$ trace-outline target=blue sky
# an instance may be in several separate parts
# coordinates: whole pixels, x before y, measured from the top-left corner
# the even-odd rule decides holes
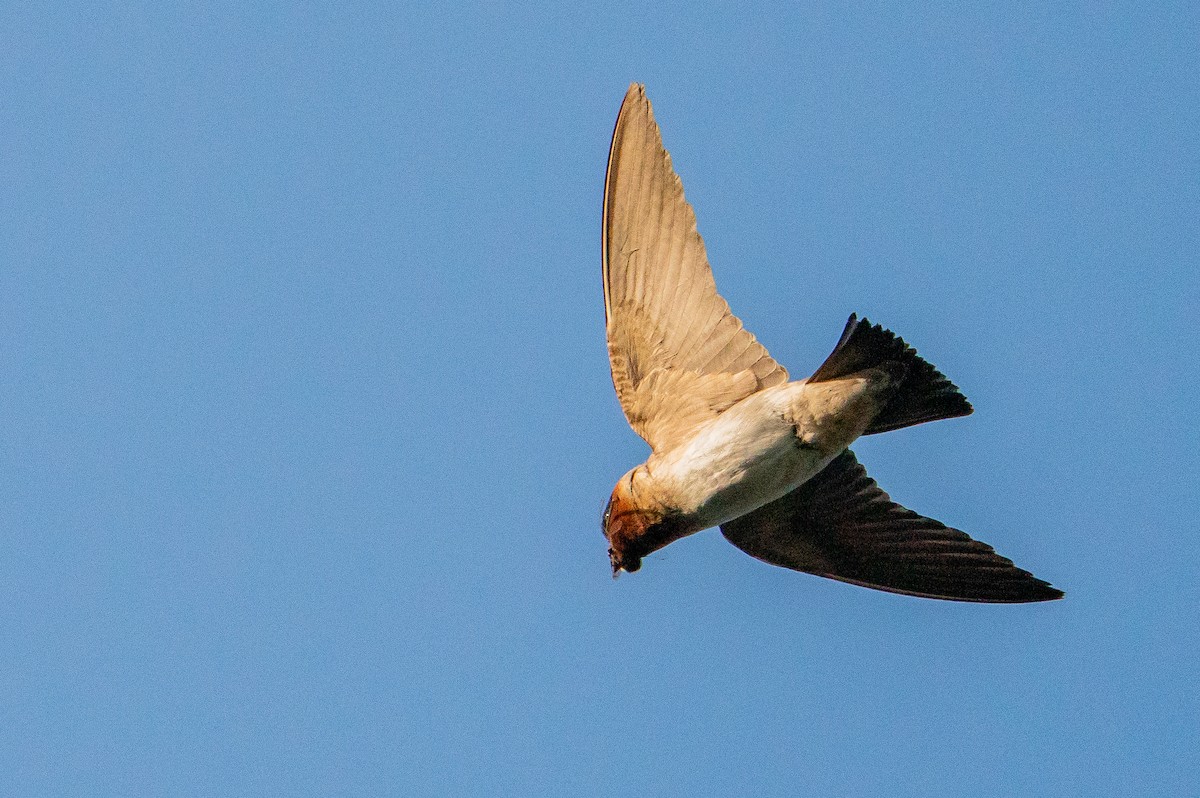
[[[0,23],[0,374],[0,781],[10,795],[755,795],[922,796],[1198,794],[1197,460],[1200,294],[1200,14],[1193,3],[1084,3],[1015,11],[1002,4],[524,4],[269,4],[234,2],[13,6]],[[857,456],[897,501],[970,532],[1068,593],[1062,602],[1018,607],[962,605],[886,595],[760,565],[709,531],[672,545],[614,583],[597,521],[615,478],[646,456],[612,393],[603,339],[598,216],[609,137],[622,94],[632,80],[646,83],[726,299],[778,360],[802,377],[821,362],[851,311],[894,328],[964,389],[977,414],[862,440]]]

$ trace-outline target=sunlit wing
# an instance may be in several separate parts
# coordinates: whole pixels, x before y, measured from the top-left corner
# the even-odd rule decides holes
[[[630,425],[657,450],[668,445],[755,391],[787,381],[787,371],[773,360],[718,294],[693,212],[664,147],[643,86],[634,83],[628,91],[616,122],[606,178],[603,217],[603,273],[608,346],[614,386]]]
[[[996,603],[1029,602],[1061,598],[1063,593],[994,552],[991,547],[937,521],[921,516],[891,501],[848,450],[816,476],[787,495],[721,527],[726,539],[752,556],[772,564],[880,590],[929,598]]]

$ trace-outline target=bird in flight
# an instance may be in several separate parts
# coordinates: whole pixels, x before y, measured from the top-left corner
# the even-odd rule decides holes
[[[880,590],[928,598],[995,603],[1043,601],[1062,597],[1059,591],[962,532],[898,505],[871,479],[848,448],[858,437],[972,413],[972,407],[956,386],[893,332],[852,315],[831,354],[809,378],[794,381],[742,324],[717,291],[694,214],[662,140],[643,86],[634,83],[627,92],[615,125],[605,181],[602,246],[606,331],[613,383],[629,424],[653,448],[650,457],[618,480],[601,520],[614,574],[639,570],[643,557],[680,538],[717,525],[731,544],[767,563]]]

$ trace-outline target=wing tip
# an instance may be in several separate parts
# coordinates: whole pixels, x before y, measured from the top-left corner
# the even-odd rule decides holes
[[[621,109],[622,113],[632,105],[637,104],[648,104],[648,99],[646,95],[645,85],[637,82],[632,82],[629,87],[623,100]],[[617,114],[620,118],[621,113]]]
[[[1050,584],[1041,580],[1036,580],[1038,584],[1034,588],[1030,590],[1030,597],[1025,601],[1032,602],[1038,602],[1059,600],[1065,597],[1065,592],[1054,587]]]

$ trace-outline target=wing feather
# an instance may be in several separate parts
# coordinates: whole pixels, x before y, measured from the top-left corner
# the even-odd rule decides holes
[[[735,546],[769,563],[878,590],[939,599],[999,603],[1041,601],[1059,598],[1064,594],[996,553],[991,547],[937,521],[921,516],[891,501],[857,461],[848,449],[815,477],[783,497],[721,527],[723,533]]]
[[[666,447],[733,404],[760,389],[787,381],[787,373],[735,316],[717,291],[694,214],[664,146],[643,86],[634,84],[626,95],[615,127],[606,178],[603,217],[603,271],[607,336],[614,386],[630,425],[657,450]]]

